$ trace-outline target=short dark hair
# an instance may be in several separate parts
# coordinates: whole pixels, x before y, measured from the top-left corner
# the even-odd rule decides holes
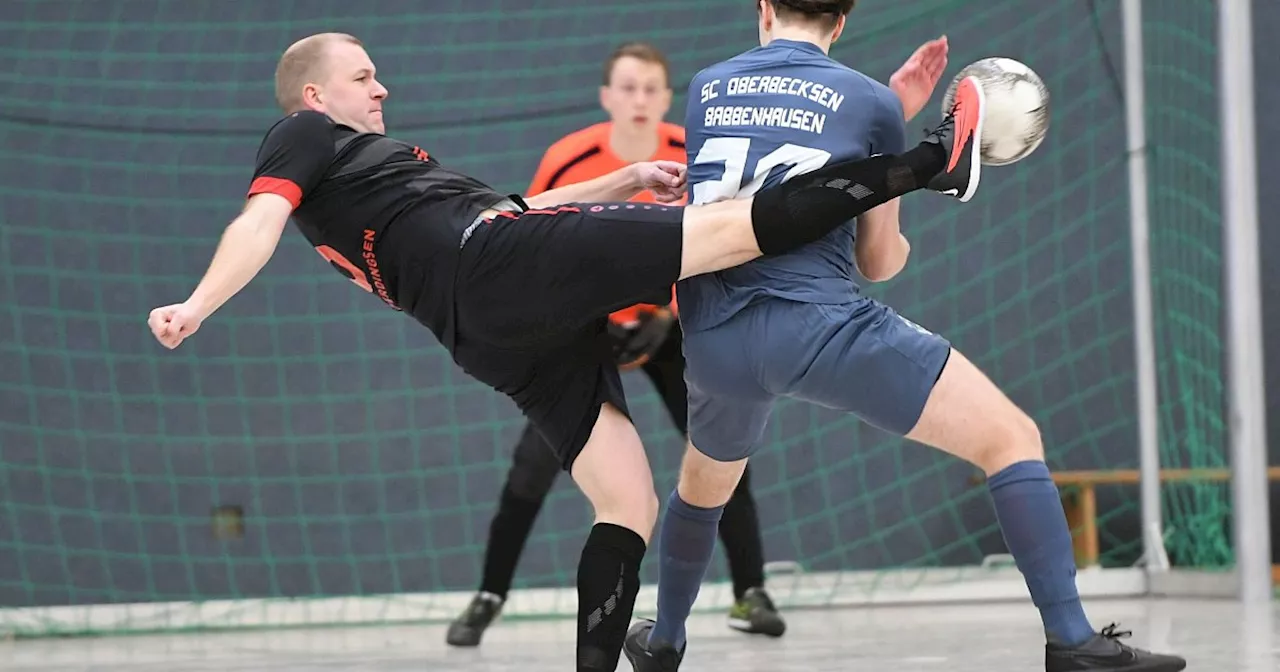
[[[668,60],[663,52],[653,45],[643,42],[627,42],[617,47],[605,61],[603,69],[603,85],[608,86],[611,82],[611,77],[617,61],[626,57],[634,58],[643,62],[661,65],[669,86],[670,80],[670,68]]]
[[[856,0],[764,0],[771,4],[781,20],[790,22],[798,19],[807,22],[819,22],[825,29],[834,30],[840,18],[849,14],[856,4]]]

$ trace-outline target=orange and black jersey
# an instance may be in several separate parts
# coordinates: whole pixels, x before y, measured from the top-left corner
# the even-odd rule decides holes
[[[547,149],[537,169],[528,191],[528,197],[553,189],[597,178],[630,165],[610,149],[611,122],[601,122],[566,135]],[[659,138],[658,149],[648,160],[662,160],[686,163],[685,130],[679,125],[663,122],[658,127]],[[637,322],[640,312],[654,308],[653,304],[639,304],[611,313],[610,318],[619,324],[628,325]],[[632,202],[656,203],[656,198],[651,191],[646,190],[633,197]],[[675,296],[673,288],[671,305],[674,309]]]
[[[402,304],[442,339],[442,331],[451,327],[454,277],[463,233],[480,212],[508,198],[477,180],[449,170],[418,147],[380,134],[358,132],[315,111],[300,111],[280,120],[268,131],[258,151],[256,167],[248,194],[273,193],[286,198],[294,206],[293,221],[318,252],[346,277],[398,310]],[[379,245],[383,235],[393,225],[417,228],[412,263],[428,270],[430,296],[416,296],[418,288],[400,288],[397,279],[404,253],[382,254]]]
[[[629,165],[610,149],[611,122],[602,122],[567,135],[547,149],[538,167],[527,194],[531,196],[559,187],[582,182],[602,176]],[[682,163],[686,162],[684,129],[677,125],[664,122],[659,125],[659,143],[657,151],[649,160],[668,160]],[[652,202],[656,200],[652,193],[646,190],[629,200],[636,202]]]

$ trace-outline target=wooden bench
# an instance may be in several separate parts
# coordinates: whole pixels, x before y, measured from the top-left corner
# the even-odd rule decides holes
[[[1099,537],[1097,521],[1096,487],[1104,485],[1137,485],[1140,481],[1140,471],[1133,470],[1096,470],[1060,471],[1053,473],[1053,479],[1060,489],[1064,508],[1073,538],[1073,544],[1077,566],[1083,568],[1097,566],[1099,556]],[[1231,475],[1230,469],[1163,469],[1160,473],[1161,482],[1229,482]],[[1271,481],[1280,481],[1280,467],[1269,467],[1267,478]],[[1274,582],[1280,583],[1280,565],[1274,565],[1272,573]],[[983,477],[979,475],[976,482],[984,482]]]
[[[1064,509],[1073,535],[1073,545],[1078,568],[1090,567],[1098,565],[1099,549],[1099,538],[1097,522],[1096,487],[1102,485],[1137,485],[1140,481],[1140,471],[1134,470],[1102,470],[1060,471],[1053,474],[1054,480],[1061,490]],[[1231,479],[1231,470],[1224,468],[1212,469],[1161,469],[1160,476],[1162,482],[1189,482],[1224,483]],[[1268,471],[1268,480],[1280,482],[1280,467],[1270,467]],[[1273,580],[1280,582],[1280,564],[1273,567]]]

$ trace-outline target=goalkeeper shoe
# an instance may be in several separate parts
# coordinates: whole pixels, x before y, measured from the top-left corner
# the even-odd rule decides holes
[[[730,608],[728,619],[729,628],[749,634],[763,634],[772,637],[781,637],[785,632],[787,626],[764,588],[751,588]]]
[[[494,621],[501,612],[503,601],[501,597],[484,591],[476,594],[467,608],[449,626],[446,638],[447,644],[458,647],[473,647],[478,646],[485,631]]]

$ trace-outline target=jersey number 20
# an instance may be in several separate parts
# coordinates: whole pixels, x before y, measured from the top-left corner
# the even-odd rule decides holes
[[[694,165],[714,163],[722,163],[725,168],[720,178],[699,183],[693,186],[692,203],[696,205],[736,198],[748,197],[760,190],[771,173],[778,167],[792,166],[784,175],[783,181],[820,168],[830,160],[831,154],[824,150],[788,143],[781,146],[757,160],[750,181],[744,181],[752,139],[740,137],[718,137],[705,140],[694,161]]]

